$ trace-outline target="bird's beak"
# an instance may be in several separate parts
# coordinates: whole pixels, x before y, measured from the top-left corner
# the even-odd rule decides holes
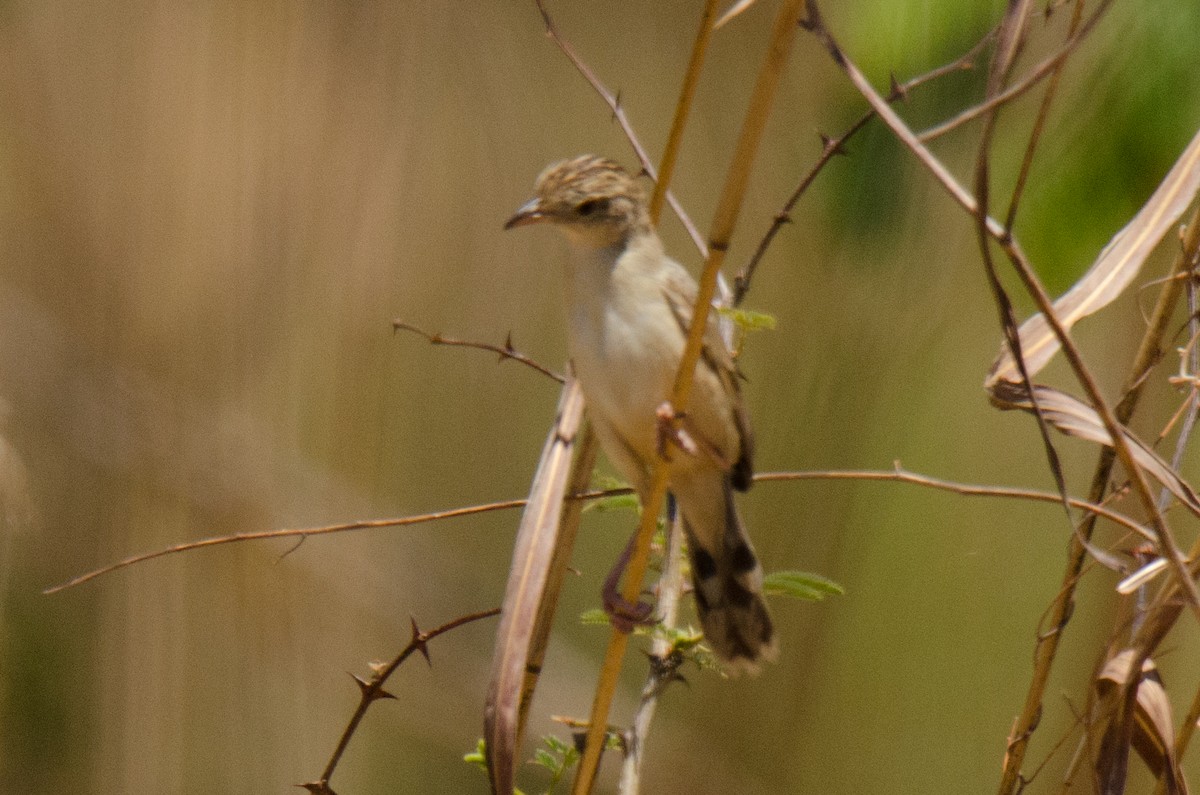
[[[534,198],[519,208],[516,212],[504,225],[504,230],[510,230],[517,227],[528,225],[540,222],[548,218],[543,209],[539,198]]]

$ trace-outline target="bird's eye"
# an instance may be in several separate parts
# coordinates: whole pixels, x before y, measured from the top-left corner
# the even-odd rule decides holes
[[[589,199],[579,204],[576,209],[578,214],[585,217],[601,213],[607,209],[608,205],[608,200],[604,199]]]

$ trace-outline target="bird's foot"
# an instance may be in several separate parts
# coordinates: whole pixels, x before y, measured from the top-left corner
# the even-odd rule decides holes
[[[611,624],[620,631],[627,634],[633,631],[637,626],[652,626],[657,622],[653,615],[653,606],[645,601],[631,602],[623,597],[615,587],[611,592],[606,588],[602,596],[604,609],[609,618]]]
[[[636,626],[652,626],[656,621],[652,616],[653,606],[645,602],[631,602],[620,593],[620,583],[633,552],[637,535],[636,530],[606,578],[602,591],[602,604],[613,626],[623,633],[630,633]]]
[[[656,420],[657,432],[656,447],[660,458],[670,461],[670,444],[690,455],[696,455],[699,449],[695,441],[685,427],[686,419],[686,414],[677,412],[669,401],[665,401],[656,408]]]

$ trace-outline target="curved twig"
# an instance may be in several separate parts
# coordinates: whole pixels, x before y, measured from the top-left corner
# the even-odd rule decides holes
[[[306,537],[365,529],[404,526],[494,511],[518,508],[525,505],[526,499],[517,499],[398,518],[359,521],[302,529],[282,529],[234,534],[203,539],[132,556],[76,577],[66,582],[43,589],[44,594],[56,593],[79,585],[101,576],[138,563],[177,553],[238,542],[280,538]]]
[[[528,500],[521,498],[389,519],[367,520],[308,528],[260,531],[205,538],[131,556],[120,561],[88,572],[63,583],[43,589],[44,594],[57,593],[135,564],[178,553],[232,543],[280,538],[298,538],[367,529],[407,526],[501,510],[523,508]],[[903,482],[956,493],[966,496],[985,496],[1056,502],[1060,501],[1059,495],[1041,491],[954,482],[907,471],[898,466],[892,470],[850,470],[775,472],[757,473],[754,478],[755,482],[772,482],[821,479],[830,480],[866,480]],[[1089,513],[1104,517],[1145,537],[1149,530],[1123,514],[1085,500],[1071,498],[1072,505]],[[633,493],[633,488],[621,487],[610,489],[596,489],[569,495],[566,499],[588,501]]]
[[[431,333],[398,319],[392,321],[393,331],[402,330],[412,332],[424,337],[433,345],[471,348],[497,353],[500,361],[511,360],[519,362],[553,379],[561,384],[566,382],[564,376],[542,365],[535,360],[513,348],[511,333],[506,337],[504,345],[500,346],[489,343],[451,338],[439,333]]]

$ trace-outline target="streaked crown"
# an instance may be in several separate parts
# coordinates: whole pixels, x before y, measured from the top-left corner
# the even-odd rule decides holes
[[[624,168],[614,161],[593,155],[584,155],[550,165],[538,176],[535,187],[536,197],[522,208],[507,224],[509,228],[539,221],[549,221],[576,227],[604,227],[622,234],[650,227],[644,190]]]

